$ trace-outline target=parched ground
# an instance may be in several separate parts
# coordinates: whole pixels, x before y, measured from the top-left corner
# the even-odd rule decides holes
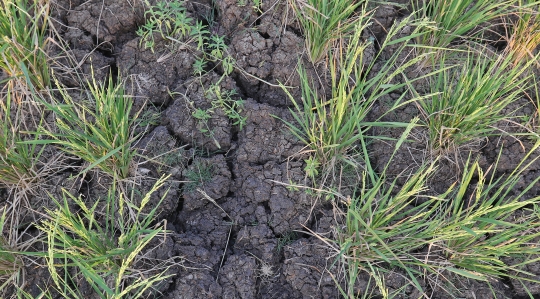
[[[260,10],[254,9],[251,0],[239,7],[238,0],[187,0],[185,6],[190,15],[208,24],[210,31],[224,36],[230,54],[236,61],[237,67],[231,75],[220,81],[223,69],[213,68],[202,77],[194,75],[193,65],[197,54],[188,49],[177,49],[171,54],[164,41],[158,41],[155,52],[141,47],[136,31],[145,21],[143,4],[136,0],[54,0],[52,13],[55,26],[70,47],[70,52],[80,67],[79,72],[88,78],[93,74],[96,79],[104,82],[109,74],[126,81],[126,88],[134,100],[134,108],[154,116],[142,138],[136,144],[140,154],[152,158],[149,163],[138,157],[139,167],[133,170],[141,193],[150,189],[155,181],[164,174],[172,175],[163,188],[152,197],[152,206],[169,190],[158,210],[158,220],[166,220],[170,233],[147,253],[157,260],[176,258],[179,262],[167,271],[175,275],[157,286],[156,297],[171,299],[243,298],[342,298],[335,282],[343,277],[343,269],[336,261],[338,252],[314,233],[332,239],[340,227],[339,204],[312,196],[309,192],[286,186],[290,183],[306,182],[304,146],[289,130],[282,120],[293,121],[290,111],[291,102],[278,83],[298,87],[299,80],[296,68],[299,58],[308,61],[301,30],[286,0],[263,0]],[[532,144],[530,140],[511,137],[491,137],[470,150],[480,155],[480,164],[486,168],[495,162],[499,149],[503,148],[496,172],[505,174],[515,168]],[[105,195],[111,180],[97,172],[89,172],[81,182],[68,179],[82,162],[69,160],[66,169],[46,179],[47,191],[59,195],[61,187],[90,199]],[[204,133],[201,124],[192,114],[193,110],[211,108],[211,102],[205,95],[205,86],[218,83],[222,90],[236,90],[234,98],[245,100],[241,114],[247,119],[241,131],[220,108],[213,113],[207,123],[213,134]],[[387,173],[404,177],[430,158],[424,132],[418,129],[411,134],[414,138],[397,153]],[[461,292],[458,298],[493,298],[495,294],[510,298],[524,298],[527,294],[521,284],[511,280],[492,282],[491,286],[471,280],[460,280]],[[374,26],[366,35],[381,40],[394,21],[410,14],[397,6],[385,5],[376,10]],[[443,193],[458,177],[460,166],[453,160],[442,161],[429,189]],[[26,269],[26,282],[33,296],[49,284],[47,269],[33,265]],[[392,142],[377,141],[369,145],[378,167],[384,167],[394,148]],[[315,66],[306,62],[308,74],[316,79],[320,93],[328,93],[330,88],[323,62]],[[413,104],[385,116],[388,121],[409,121],[419,113]],[[385,275],[387,288],[397,290],[408,283],[397,270]],[[65,68],[58,68],[57,74],[63,84],[75,88],[80,87]],[[537,161],[524,173],[523,184],[539,175],[540,165]],[[397,298],[416,298],[420,295],[413,287],[406,287]],[[31,203],[37,211],[53,204],[36,196]],[[434,298],[452,298],[433,286],[426,286]],[[379,129],[371,133],[399,137],[400,131]],[[520,107],[522,112],[532,114],[535,108],[525,100]],[[373,109],[371,117],[379,116],[387,107],[382,104]],[[365,288],[370,279],[366,276],[358,279],[358,289]],[[527,269],[540,277],[540,262]],[[531,283],[528,287],[540,297],[540,287]],[[301,89],[291,88],[292,95],[300,100]],[[540,185],[528,192],[538,196]],[[466,160],[469,152],[465,150],[459,160]],[[188,183],[194,178],[200,178],[200,184]],[[400,94],[390,94],[388,100],[396,99]],[[97,298],[87,286],[89,298]],[[55,157],[55,150],[51,149],[47,157]]]

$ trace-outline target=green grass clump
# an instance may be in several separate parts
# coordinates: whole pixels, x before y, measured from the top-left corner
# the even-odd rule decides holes
[[[144,206],[149,205],[151,194],[161,187],[167,178],[161,178],[144,197],[138,206],[131,203],[121,195],[116,194],[114,182],[105,201],[106,210],[102,220],[98,219],[99,212],[95,209],[102,202],[97,200],[92,206],[88,206],[81,198],[74,197],[66,191],[61,202],[54,200],[57,206],[56,210],[47,210],[48,218],[37,227],[47,236],[48,250],[45,254],[49,271],[56,290],[63,298],[86,298],[77,288],[81,280],[85,280],[100,297],[105,299],[140,298],[142,294],[154,285],[170,276],[164,274],[164,268],[146,269],[158,274],[149,275],[136,270],[136,264],[140,260],[143,249],[154,239],[162,235],[167,231],[162,227],[153,225],[156,211],[161,201],[147,213],[143,213]],[[70,208],[69,201],[73,201],[81,212],[74,214]],[[136,217],[129,216],[133,210]]]
[[[23,189],[28,189],[33,181],[38,178],[38,172],[36,164],[42,152],[36,148],[36,145],[26,144],[22,143],[23,139],[22,131],[23,127],[21,122],[23,117],[24,107],[20,105],[14,105],[12,95],[12,87],[8,86],[4,99],[0,99],[0,185],[10,188]]]
[[[518,19],[514,21],[510,20],[507,26],[507,46],[506,50],[513,58],[513,64],[517,66],[524,60],[530,60],[535,58],[534,52],[540,43],[540,19],[538,11],[540,7],[540,1],[534,0],[520,0],[518,8],[514,15]]]
[[[189,193],[194,192],[198,188],[199,188],[211,180],[214,174],[214,170],[213,165],[207,163],[203,161],[197,160],[185,171],[184,176],[187,181],[183,187],[183,191]]]
[[[512,56],[497,55],[493,58],[487,57],[477,57],[471,54],[459,65],[449,68],[445,66],[446,59],[442,57],[440,64],[441,71],[432,78],[431,89],[432,94],[418,101],[420,107],[429,131],[430,148],[437,152],[454,152],[461,146],[493,134],[497,131],[496,125],[500,120],[509,119],[509,115],[502,115],[501,112],[512,103],[519,99],[529,84],[530,76],[523,76],[530,63],[513,66],[513,60]]]
[[[125,95],[122,83],[114,84],[110,75],[108,84],[98,84],[94,79],[90,87],[91,98],[88,103],[76,103],[65,89],[59,89],[64,102],[43,103],[55,114],[58,132],[54,132],[43,127],[38,134],[46,134],[54,139],[39,141],[41,143],[52,143],[58,145],[61,150],[81,158],[91,164],[83,172],[95,167],[99,168],[106,173],[122,179],[127,178],[130,174],[130,167],[137,150],[130,147],[137,137],[133,133],[138,121],[138,113],[131,115],[132,99]]]
[[[19,275],[19,272],[23,269],[23,264],[16,252],[16,250],[13,250],[10,245],[8,240],[3,236],[4,232],[4,228],[6,219],[6,209],[4,209],[0,217],[0,237],[0,292],[6,289],[7,286],[11,284],[16,280]]]
[[[10,82],[16,82],[13,79],[26,85],[31,85],[38,90],[43,89],[49,86],[50,80],[47,55],[45,52],[48,42],[49,3],[47,1],[43,2],[31,1],[32,4],[24,0],[7,0],[0,2],[0,69],[4,70],[8,75]]]
[[[395,101],[389,109],[391,111],[403,104],[403,100],[407,93],[402,91],[408,83],[397,81],[406,69],[426,57],[422,55],[408,60],[402,64],[398,63],[400,55],[411,49],[407,43],[419,34],[425,24],[421,22],[413,24],[416,28],[408,37],[396,38],[400,31],[407,26],[411,25],[411,19],[404,19],[393,26],[388,32],[388,36],[380,46],[381,50],[372,57],[365,57],[366,50],[370,45],[371,41],[364,41],[361,37],[363,31],[370,25],[357,23],[352,37],[338,46],[330,62],[330,68],[332,87],[332,95],[328,99],[316,92],[303,66],[299,66],[300,86],[302,93],[301,102],[293,98],[283,86],[294,106],[291,112],[297,124],[286,122],[292,133],[308,146],[315,157],[308,161],[311,173],[331,173],[334,167],[340,161],[356,166],[357,162],[354,157],[350,157],[351,151],[365,135],[369,128],[375,126],[407,126],[401,123],[365,122],[365,118],[374,104],[391,93],[400,92],[402,96]],[[370,73],[374,68],[384,49],[397,45],[392,55],[379,65],[376,72]],[[325,170],[321,172],[316,169],[321,164]]]
[[[353,1],[347,0],[308,0],[306,1],[291,1],[291,4],[302,27],[305,36],[306,44],[311,61],[315,63],[321,60],[328,54],[333,42],[345,36],[352,35],[357,28],[355,28],[357,22],[363,22],[363,19],[369,18],[369,14],[363,14],[359,16],[354,16],[355,10],[361,6],[366,6],[368,1],[362,0],[357,0]]]
[[[434,50],[439,53],[453,46],[457,41],[477,42],[481,41],[487,28],[483,25],[493,21],[500,17],[507,15],[510,11],[514,1],[487,1],[465,0],[417,0],[415,3],[416,18],[432,22],[432,26],[426,27],[426,34],[419,37],[418,41],[420,45],[419,52],[423,53]],[[427,60],[428,64],[435,64],[440,55],[436,55]]]
[[[443,194],[430,196],[425,195],[428,190],[426,186],[428,180],[435,170],[435,162],[421,167],[400,187],[396,187],[396,180],[388,181],[385,175],[389,162],[378,176],[367,163],[361,187],[348,203],[346,214],[346,229],[342,231],[338,246],[346,261],[349,288],[341,293],[347,298],[357,298],[353,285],[360,272],[364,271],[375,277],[396,269],[401,269],[409,283],[422,292],[426,291],[419,282],[425,279],[439,285],[443,282],[455,290],[459,288],[449,279],[451,275],[488,282],[505,276],[520,281],[536,281],[534,275],[523,270],[524,265],[536,262],[536,259],[528,259],[517,265],[506,264],[505,258],[521,258],[540,254],[540,249],[534,242],[540,235],[540,223],[538,219],[540,211],[540,197],[526,198],[525,194],[540,178],[528,183],[524,191],[518,194],[512,193],[523,173],[538,157],[527,165],[521,164],[511,174],[496,179],[493,172],[490,177],[482,170],[477,162],[467,162],[462,178]],[[396,151],[405,140],[406,132],[396,146]],[[536,144],[523,161],[528,158],[540,145]]]

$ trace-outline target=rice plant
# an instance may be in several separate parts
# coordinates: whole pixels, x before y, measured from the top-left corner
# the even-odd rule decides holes
[[[13,298],[22,299],[51,299],[54,297],[48,291],[44,291],[39,294],[36,296],[34,296],[31,294],[18,287],[17,286],[16,293],[13,297]]]
[[[14,105],[12,87],[8,86],[4,99],[0,99],[0,186],[18,189],[28,189],[31,185],[38,177],[37,161],[41,155],[43,148],[38,150],[36,144],[28,144],[22,143],[24,127],[22,123],[22,114],[26,107],[19,105]]]
[[[10,246],[9,241],[3,236],[6,219],[6,209],[4,208],[2,213],[0,216],[0,283],[0,291],[1,293],[4,289],[15,281],[16,281],[19,274],[23,267],[23,263],[19,257],[16,250]]]
[[[470,53],[461,64],[447,67],[444,55],[441,59],[439,68],[443,70],[431,78],[431,94],[421,99],[417,102],[425,119],[425,123],[428,128],[430,147],[435,153],[455,152],[459,147],[494,134],[501,134],[497,130],[496,123],[510,117],[501,113],[506,107],[520,98],[529,85],[530,76],[523,76],[531,62],[516,67],[512,67],[513,57],[497,54],[493,59],[487,56],[479,57]]]
[[[528,60],[536,58],[534,52],[540,43],[540,19],[539,15],[540,1],[534,0],[520,0],[517,11],[513,14],[518,20],[509,20],[508,24],[506,42],[507,40],[507,46],[506,50],[513,58],[513,64],[516,66],[520,64],[523,60]]]
[[[425,62],[427,64],[434,64],[438,59],[441,52],[449,48],[467,48],[467,42],[478,42],[482,40],[487,25],[498,18],[504,16],[510,12],[514,1],[509,0],[493,1],[459,0],[417,0],[413,2],[415,13],[417,19],[423,19],[432,22],[432,26],[426,27],[426,34],[419,36],[418,40],[419,46],[419,53],[424,53],[435,50],[435,55],[430,56]],[[461,43],[466,47],[460,47]]]
[[[52,104],[44,102],[42,103],[55,114],[58,132],[54,132],[46,128],[42,127],[37,134],[43,134],[53,138],[49,140],[40,140],[32,143],[52,143],[58,145],[61,150],[81,158],[91,164],[83,172],[96,167],[113,176],[123,179],[129,177],[131,164],[136,152],[131,146],[137,138],[134,134],[134,129],[138,121],[138,112],[131,116],[132,100],[124,94],[122,83],[115,84],[110,76],[107,84],[97,83],[94,78],[90,86],[90,104],[75,102],[65,89],[60,87],[59,91],[64,102],[58,102],[54,99]]]
[[[31,1],[30,5],[28,1],[22,0],[6,0],[0,3],[0,68],[5,71],[10,79],[14,79],[29,85],[38,90],[43,89],[49,86],[50,82],[49,70],[47,62],[48,58],[45,51],[49,40],[47,31],[49,19],[49,5],[48,1]]]
[[[301,102],[293,98],[288,91],[284,88],[294,106],[291,110],[295,123],[285,122],[293,134],[309,147],[315,158],[310,160],[310,165],[323,165],[327,170],[331,170],[338,160],[353,165],[358,163],[348,157],[350,152],[365,135],[366,130],[374,126],[406,126],[407,124],[392,122],[385,123],[380,121],[368,122],[364,120],[374,103],[393,92],[401,92],[401,97],[395,101],[389,111],[404,104],[403,100],[407,93],[399,91],[406,87],[407,82],[397,82],[396,78],[400,78],[406,69],[425,58],[424,54],[399,64],[398,60],[401,54],[411,50],[407,42],[419,35],[425,23],[421,22],[412,23],[408,18],[397,23],[389,30],[388,35],[375,57],[365,57],[365,51],[370,45],[371,41],[364,41],[361,37],[362,33],[370,24],[357,22],[353,36],[345,42],[345,40],[337,47],[330,62],[330,68],[332,87],[332,96],[328,99],[318,94],[301,64],[298,70],[302,95]],[[385,60],[383,64],[379,65],[376,72],[372,72],[375,64],[385,48],[394,45],[398,45],[391,56]],[[401,38],[395,38],[403,28],[412,24],[416,28],[409,36]],[[311,169],[310,173],[315,173],[317,169]],[[423,79],[419,77],[413,80]]]
[[[304,32],[306,44],[311,61],[315,63],[320,61],[328,54],[333,42],[345,36],[351,35],[352,36],[355,30],[355,24],[369,17],[369,14],[365,13],[359,16],[355,16],[355,11],[361,6],[366,6],[369,1],[363,0],[357,0],[353,1],[347,0],[338,0],[334,1],[324,0],[290,0],[290,5],[292,6]]]
[[[144,197],[138,206],[131,203],[121,194],[117,194],[115,190],[117,184],[113,183],[105,200],[106,210],[102,220],[98,219],[99,212],[95,209],[102,202],[98,199],[90,207],[80,198],[75,197],[65,191],[62,202],[52,198],[58,207],[54,210],[47,210],[49,219],[41,223],[38,227],[47,237],[47,243],[48,251],[44,254],[47,261],[47,265],[56,291],[65,298],[86,298],[77,288],[81,280],[85,280],[100,298],[109,299],[132,298],[138,298],[153,285],[169,277],[163,273],[167,267],[157,267],[149,270],[155,274],[144,274],[136,269],[136,264],[141,258],[142,251],[149,242],[165,233],[164,226],[153,226],[156,211],[161,201],[147,213],[143,211],[150,201],[151,194],[162,187],[168,177],[162,177]],[[77,214],[73,213],[69,206],[72,200],[81,211]],[[133,209],[136,213],[135,217],[131,218],[127,209]]]
[[[528,183],[523,191],[518,193],[514,190],[523,172],[539,158],[530,159],[540,144],[537,143],[524,159],[522,163],[510,174],[496,178],[493,171],[490,176],[481,169],[477,161],[468,160],[462,178],[442,194],[427,196],[427,181],[436,169],[436,161],[423,166],[413,173],[402,186],[396,186],[396,180],[389,181],[385,174],[390,161],[378,175],[367,162],[361,186],[356,195],[349,200],[345,218],[345,229],[341,232],[336,248],[346,265],[347,287],[340,290],[345,298],[357,298],[357,292],[354,287],[355,281],[361,272],[366,272],[376,278],[382,273],[401,269],[410,284],[429,297],[420,281],[425,280],[433,286],[443,283],[451,287],[445,291],[458,288],[449,277],[455,276],[483,281],[489,284],[491,280],[507,277],[522,281],[527,280],[537,282],[534,275],[521,269],[525,265],[533,263],[538,259],[526,259],[520,264],[507,264],[506,258],[518,258],[539,255],[540,249],[534,242],[540,235],[540,225],[538,221],[540,197],[527,198],[526,193],[540,178]],[[394,154],[404,141],[412,126],[411,124],[398,142]]]

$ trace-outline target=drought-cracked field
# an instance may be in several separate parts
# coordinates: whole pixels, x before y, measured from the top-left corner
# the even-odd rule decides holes
[[[540,294],[540,95],[539,88],[540,0],[396,0],[392,1],[338,0],[3,0],[0,4],[0,298],[224,298],[537,298]]]

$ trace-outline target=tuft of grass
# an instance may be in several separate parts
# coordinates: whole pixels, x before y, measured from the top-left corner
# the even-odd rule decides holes
[[[534,240],[540,236],[540,224],[537,220],[540,210],[540,197],[526,198],[526,194],[540,179],[529,182],[524,190],[517,195],[513,191],[524,171],[539,158],[535,157],[526,165],[523,161],[512,173],[495,179],[494,172],[489,176],[480,167],[477,161],[468,161],[461,180],[449,188],[443,195],[427,196],[427,181],[436,168],[435,162],[422,166],[400,187],[396,187],[396,181],[388,181],[384,174],[391,160],[378,176],[367,162],[360,190],[347,202],[346,229],[341,232],[337,248],[345,262],[348,288],[340,290],[345,298],[356,298],[354,287],[355,281],[362,271],[376,278],[382,273],[401,269],[409,283],[427,296],[420,282],[425,279],[434,285],[448,284],[448,293],[456,288],[449,276],[455,276],[483,281],[489,284],[490,280],[507,277],[521,281],[527,280],[539,283],[533,274],[522,270],[523,266],[537,261],[537,259],[525,259],[521,264],[513,265],[505,262],[506,258],[517,258],[538,255],[540,251]],[[412,126],[411,124],[396,145],[396,151],[404,141]],[[530,161],[533,153],[540,146],[538,142],[524,159]]]
[[[28,1],[22,0],[6,0],[0,3],[0,69],[3,69],[8,75],[10,82],[16,82],[13,79],[26,85],[32,85],[32,88],[40,90],[49,86],[50,82],[49,68],[47,62],[48,58],[45,52],[48,43],[49,1],[31,1],[30,5]]]
[[[138,112],[131,116],[132,100],[124,94],[122,83],[115,84],[110,76],[107,84],[99,84],[94,79],[90,85],[91,103],[94,107],[84,103],[76,103],[64,88],[58,89],[65,103],[53,101],[53,103],[43,103],[56,115],[56,124],[58,128],[58,133],[42,127],[38,134],[46,134],[53,139],[34,141],[29,143],[52,143],[58,145],[61,150],[81,158],[91,164],[82,173],[96,167],[113,176],[123,179],[130,175],[130,167],[136,152],[131,146],[138,136],[134,136],[134,129],[138,122]]]
[[[397,81],[406,69],[425,58],[424,54],[408,60],[402,64],[398,63],[400,55],[404,54],[410,48],[408,42],[415,38],[426,24],[422,22],[411,23],[411,19],[407,18],[397,23],[389,30],[388,36],[380,46],[380,51],[376,53],[374,57],[365,57],[366,50],[373,41],[363,41],[360,35],[370,24],[358,22],[354,28],[354,35],[346,41],[342,41],[336,49],[330,62],[330,68],[332,87],[332,95],[328,99],[317,93],[304,68],[301,64],[298,70],[300,78],[300,86],[302,93],[301,102],[294,99],[288,91],[282,86],[295,107],[290,110],[296,123],[284,121],[293,134],[309,147],[315,158],[308,159],[309,173],[313,175],[319,173],[331,173],[336,163],[341,161],[356,167],[356,159],[350,156],[351,152],[369,129],[374,126],[406,126],[407,124],[380,121],[368,122],[364,120],[372,107],[375,103],[391,93],[400,93],[401,97],[394,102],[389,112],[403,104],[403,100],[408,93],[402,91],[408,83]],[[392,55],[381,64],[377,65],[377,71],[371,72],[386,48],[397,45]],[[416,28],[408,37],[396,38],[402,29],[410,25]],[[323,171],[317,171],[318,164],[324,167]],[[420,77],[415,80],[424,78]]]
[[[21,121],[25,107],[18,105],[14,105],[12,95],[12,87],[8,85],[4,99],[0,99],[0,184],[9,188],[24,189],[28,189],[33,181],[39,177],[36,164],[42,152],[43,148],[39,151],[34,143],[33,145],[22,143],[23,137],[21,132],[23,129]]]
[[[518,20],[509,22],[507,30],[507,46],[506,50],[513,58],[513,63],[516,67],[524,60],[534,59],[535,57],[534,51],[540,44],[540,19],[538,10],[540,6],[540,1],[534,0],[520,0],[517,12],[515,14]]]
[[[157,173],[160,174],[170,169],[174,166],[183,165],[187,161],[189,157],[186,151],[184,146],[180,147],[176,147],[170,148],[168,145],[170,141],[175,142],[174,137],[170,136],[168,138],[159,142],[153,143],[151,145],[144,149],[144,153],[151,156],[145,156],[146,160],[156,164],[157,166]]]
[[[518,67],[513,67],[513,57],[496,55],[493,59],[486,56],[480,57],[470,54],[460,65],[446,67],[446,57],[441,57],[440,66],[441,72],[434,76],[431,86],[431,94],[421,99],[417,102],[429,131],[430,148],[438,153],[455,151],[460,146],[473,142],[490,135],[496,134],[496,123],[509,117],[506,115],[502,115],[501,112],[520,97],[529,84],[530,76],[523,76],[530,63],[522,64]]]
[[[191,166],[185,171],[184,176],[187,181],[183,187],[183,191],[190,193],[196,190],[202,186],[207,182],[211,180],[214,174],[213,171],[214,171],[213,166],[209,164],[199,160],[195,160]]]
[[[321,61],[329,52],[330,48],[335,41],[345,36],[354,34],[356,23],[368,18],[370,14],[363,14],[359,16],[355,16],[355,11],[361,6],[365,7],[369,1],[361,0],[352,1],[348,0],[337,0],[333,1],[325,0],[309,0],[301,1],[291,0],[290,5],[292,6],[304,32],[307,47],[310,59],[314,63]]]
[[[296,240],[298,239],[298,236],[296,232],[294,231],[290,231],[285,233],[280,237],[279,236],[278,240],[276,248],[276,252],[279,254],[281,254],[282,250],[287,246],[291,244]]]
[[[489,23],[509,13],[514,2],[509,0],[495,1],[455,0],[417,0],[413,2],[416,18],[432,22],[432,26],[425,27],[425,34],[418,37],[419,48],[419,52],[422,53],[435,50],[434,54],[425,62],[429,64],[435,64],[438,59],[441,52],[456,45],[463,41],[473,42],[477,42],[482,40],[484,32],[488,29],[484,25]]]
[[[18,256],[16,251],[10,245],[8,240],[4,238],[4,227],[6,219],[6,210],[5,207],[0,217],[0,237],[0,291],[5,289],[8,285],[12,284],[16,280],[19,275],[19,273],[23,267],[23,263]]]
[[[147,214],[142,212],[150,200],[151,195],[162,186],[168,177],[162,177],[144,197],[139,206],[135,206],[126,199],[118,196],[115,190],[116,184],[111,185],[106,201],[106,212],[103,220],[98,220],[98,214],[96,209],[100,201],[96,201],[92,206],[87,206],[82,198],[78,198],[65,191],[61,202],[53,198],[57,208],[53,210],[46,210],[49,218],[37,226],[47,237],[48,251],[44,254],[47,261],[47,265],[56,289],[64,298],[85,298],[77,288],[83,278],[101,298],[113,299],[128,298],[138,298],[153,285],[169,277],[162,268],[151,269],[157,274],[147,276],[135,268],[143,250],[153,239],[165,234],[165,228],[160,226],[153,226],[156,211],[161,201]],[[81,210],[76,215],[70,208],[70,200]],[[128,209],[136,211],[136,217],[129,217]]]

